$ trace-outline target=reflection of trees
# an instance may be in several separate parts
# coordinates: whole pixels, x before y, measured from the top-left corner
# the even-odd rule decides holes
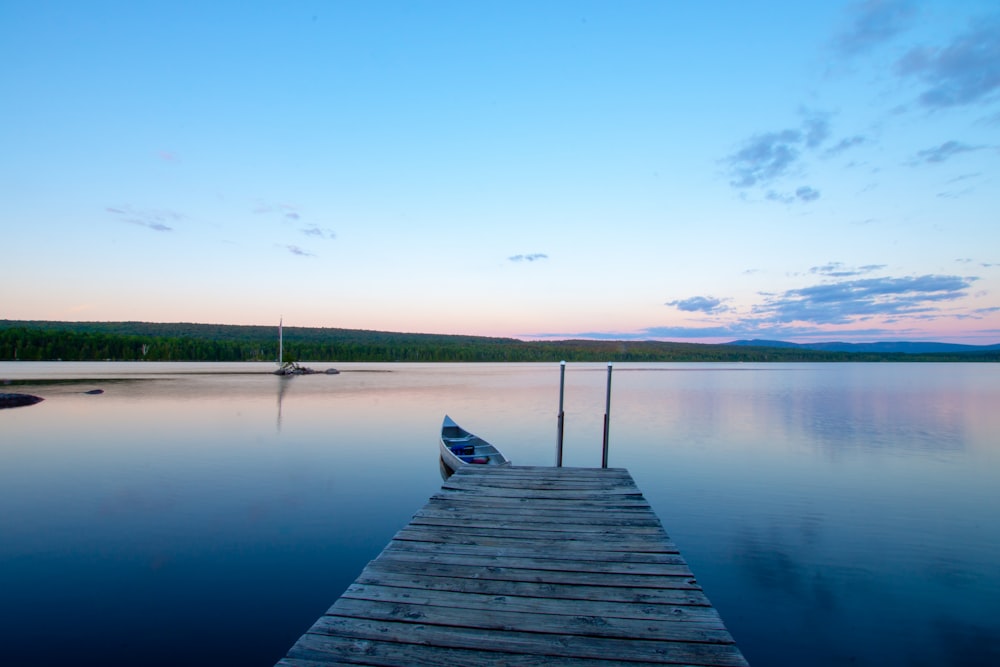
[[[280,434],[282,423],[282,402],[292,376],[277,376],[279,380],[277,398],[277,420],[276,429]]]

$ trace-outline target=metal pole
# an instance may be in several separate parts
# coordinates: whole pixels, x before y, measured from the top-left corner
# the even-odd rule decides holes
[[[608,462],[609,436],[610,412],[611,390],[612,365],[609,361],[608,366],[606,404],[606,409],[604,417],[603,449],[602,456],[602,468],[608,468]]]
[[[564,395],[565,373],[566,361],[560,361],[560,382],[559,407],[557,429],[557,440],[556,467],[562,467],[563,449],[564,421]]]

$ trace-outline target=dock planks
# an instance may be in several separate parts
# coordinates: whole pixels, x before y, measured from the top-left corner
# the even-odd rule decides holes
[[[626,469],[603,469],[470,466],[455,473],[330,608],[292,647],[277,667],[319,667],[328,665],[427,666],[571,665],[577,667],[619,667],[656,664],[739,667],[748,664]]]

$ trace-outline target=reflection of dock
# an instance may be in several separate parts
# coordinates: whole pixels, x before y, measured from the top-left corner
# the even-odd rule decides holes
[[[279,665],[300,667],[339,664],[392,665],[613,665],[666,664],[739,666],[748,664],[626,469],[467,467],[455,473],[324,615],[296,643]]]

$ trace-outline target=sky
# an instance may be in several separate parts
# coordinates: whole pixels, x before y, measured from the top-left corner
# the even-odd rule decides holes
[[[736,1],[435,1],[146,2],[0,0],[0,263],[0,319],[268,324],[546,339],[586,338],[718,342],[754,338],[803,342],[913,340],[990,344],[1000,342],[1000,9],[996,0]]]

